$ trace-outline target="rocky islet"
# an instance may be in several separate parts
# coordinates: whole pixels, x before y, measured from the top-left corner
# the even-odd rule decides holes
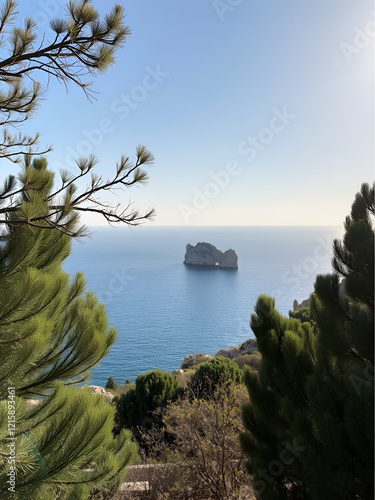
[[[213,266],[223,268],[238,269],[238,257],[235,251],[232,249],[222,252],[213,245],[205,242],[199,242],[194,246],[187,243],[184,264],[198,266]]]

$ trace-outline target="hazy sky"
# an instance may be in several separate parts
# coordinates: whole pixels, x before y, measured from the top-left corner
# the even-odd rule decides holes
[[[109,177],[122,153],[133,157],[138,144],[145,144],[156,157],[155,165],[149,170],[150,180],[148,186],[117,193],[119,201],[133,200],[140,209],[155,206],[157,216],[154,225],[341,225],[362,182],[371,182],[374,175],[374,8],[371,0],[282,0],[130,0],[122,2],[127,12],[127,23],[132,31],[125,48],[119,51],[116,65],[94,82],[98,101],[88,102],[82,92],[72,87],[67,95],[63,86],[53,81],[40,108],[25,130],[42,132],[42,145],[52,144],[55,150],[48,155],[50,166],[57,170],[62,167],[74,168],[73,158],[93,153],[101,159],[97,172]],[[63,16],[65,3],[61,0],[29,0],[20,4],[20,12],[35,18],[48,33],[48,19]],[[112,1],[95,0],[94,4],[103,13],[110,9]],[[91,219],[90,224],[103,223],[100,219]]]

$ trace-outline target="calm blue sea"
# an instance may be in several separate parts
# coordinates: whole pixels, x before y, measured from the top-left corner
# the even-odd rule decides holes
[[[219,349],[237,345],[254,336],[249,326],[249,320],[259,293],[275,297],[278,310],[287,316],[295,298],[300,302],[312,292],[316,274],[331,272],[332,240],[343,236],[342,227],[166,227],[142,226],[134,229],[104,227],[94,228],[93,237],[81,243],[74,242],[71,256],[64,262],[64,269],[70,273],[83,270],[87,283],[87,289],[94,292],[106,307],[109,324],[117,329],[118,339],[111,351],[92,371],[90,383],[103,386],[111,374],[120,385],[128,378],[133,382],[138,374],[157,368],[168,371],[179,368],[186,354],[200,352],[214,355]],[[210,268],[190,268],[183,265],[186,243],[194,245],[201,241],[209,242],[223,251],[233,247],[239,258],[239,270],[229,270]]]

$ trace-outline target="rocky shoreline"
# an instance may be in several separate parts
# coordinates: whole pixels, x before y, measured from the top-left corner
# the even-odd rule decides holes
[[[214,357],[225,357],[233,360],[234,359],[244,354],[250,354],[257,351],[257,342],[255,338],[247,340],[238,346],[232,346],[226,349],[221,349],[213,356],[208,354],[200,353],[189,354],[185,356],[180,368],[181,369],[173,370],[171,373],[176,375],[181,373],[184,369],[188,369],[189,367],[194,365],[198,362],[203,362]],[[293,302],[293,312],[305,307],[309,307],[309,299],[303,300],[299,303],[296,299]],[[188,245],[187,248],[192,246]]]
[[[208,354],[200,353],[189,354],[185,356],[180,368],[180,369],[171,371],[172,375],[180,374],[183,370],[188,368],[194,365],[198,362],[203,362],[213,358],[214,357],[224,357],[232,360],[244,354],[250,354],[257,351],[257,343],[255,337],[254,339],[250,339],[237,346],[232,346],[226,349],[221,349],[213,356]]]
[[[244,354],[251,354],[258,351],[256,338],[251,338],[239,345],[221,349],[213,356],[209,354],[202,353],[186,354],[179,369],[171,370],[171,375],[178,375],[184,372],[183,371],[192,367],[198,363],[206,361],[215,357],[224,357],[233,360]],[[102,387],[96,386],[89,386],[90,389],[94,394],[101,393],[107,402],[111,402],[113,395]],[[303,307],[309,307],[309,298],[299,303],[295,299],[293,303],[293,311],[296,311]]]

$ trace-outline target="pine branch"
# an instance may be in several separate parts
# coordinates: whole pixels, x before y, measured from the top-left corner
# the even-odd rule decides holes
[[[122,223],[131,226],[136,226],[147,220],[151,220],[155,214],[154,208],[149,210],[142,214],[137,210],[131,208],[131,201],[122,209],[120,204],[114,206],[107,202],[101,201],[93,196],[103,191],[111,191],[117,188],[128,188],[137,184],[144,184],[148,178],[147,174],[140,167],[144,165],[152,165],[154,161],[153,155],[143,146],[138,146],[136,154],[136,160],[134,164],[130,162],[128,157],[122,157],[120,162],[116,166],[116,170],[113,177],[104,181],[101,177],[93,177],[90,184],[84,190],[73,197],[76,190],[75,182],[89,174],[97,164],[97,159],[92,156],[87,159],[76,162],[81,172],[69,179],[64,172],[61,186],[39,201],[45,206],[43,214],[30,215],[25,212],[26,208],[24,202],[44,187],[38,187],[33,181],[34,169],[27,166],[30,162],[30,156],[26,156],[26,164],[21,187],[9,178],[0,194],[0,201],[10,201],[7,205],[0,208],[0,223],[9,227],[24,224],[37,228],[54,229],[73,237],[79,237],[86,234],[84,226],[74,230],[70,228],[72,219],[78,212],[86,212],[100,215],[110,224]],[[59,204],[58,199],[63,192],[65,196]]]
[[[69,3],[66,20],[51,20],[50,27],[54,35],[52,42],[44,44],[45,36],[38,47],[34,48],[37,24],[32,20],[27,18],[23,28],[15,27],[5,38],[5,27],[13,22],[17,14],[15,10],[17,3],[13,0],[6,0],[0,15],[0,46],[4,44],[4,39],[11,55],[0,60],[0,82],[11,88],[7,94],[0,91],[0,115],[4,115],[0,121],[1,125],[15,125],[26,121],[39,104],[43,92],[40,84],[34,81],[34,73],[43,73],[58,80],[67,88],[68,84],[74,84],[81,88],[89,100],[93,99],[92,81],[87,81],[87,77],[106,70],[113,64],[115,50],[123,46],[130,31],[124,23],[125,14],[122,6],[116,5],[103,21],[100,21],[98,12],[94,9],[90,0],[82,0]],[[0,156],[12,161],[23,153],[38,154],[32,147],[36,144],[31,141],[24,146],[30,146],[29,150],[18,150],[13,142],[4,143],[0,149]],[[31,89],[23,85],[26,78],[33,81]],[[47,148],[43,153],[51,150]]]

